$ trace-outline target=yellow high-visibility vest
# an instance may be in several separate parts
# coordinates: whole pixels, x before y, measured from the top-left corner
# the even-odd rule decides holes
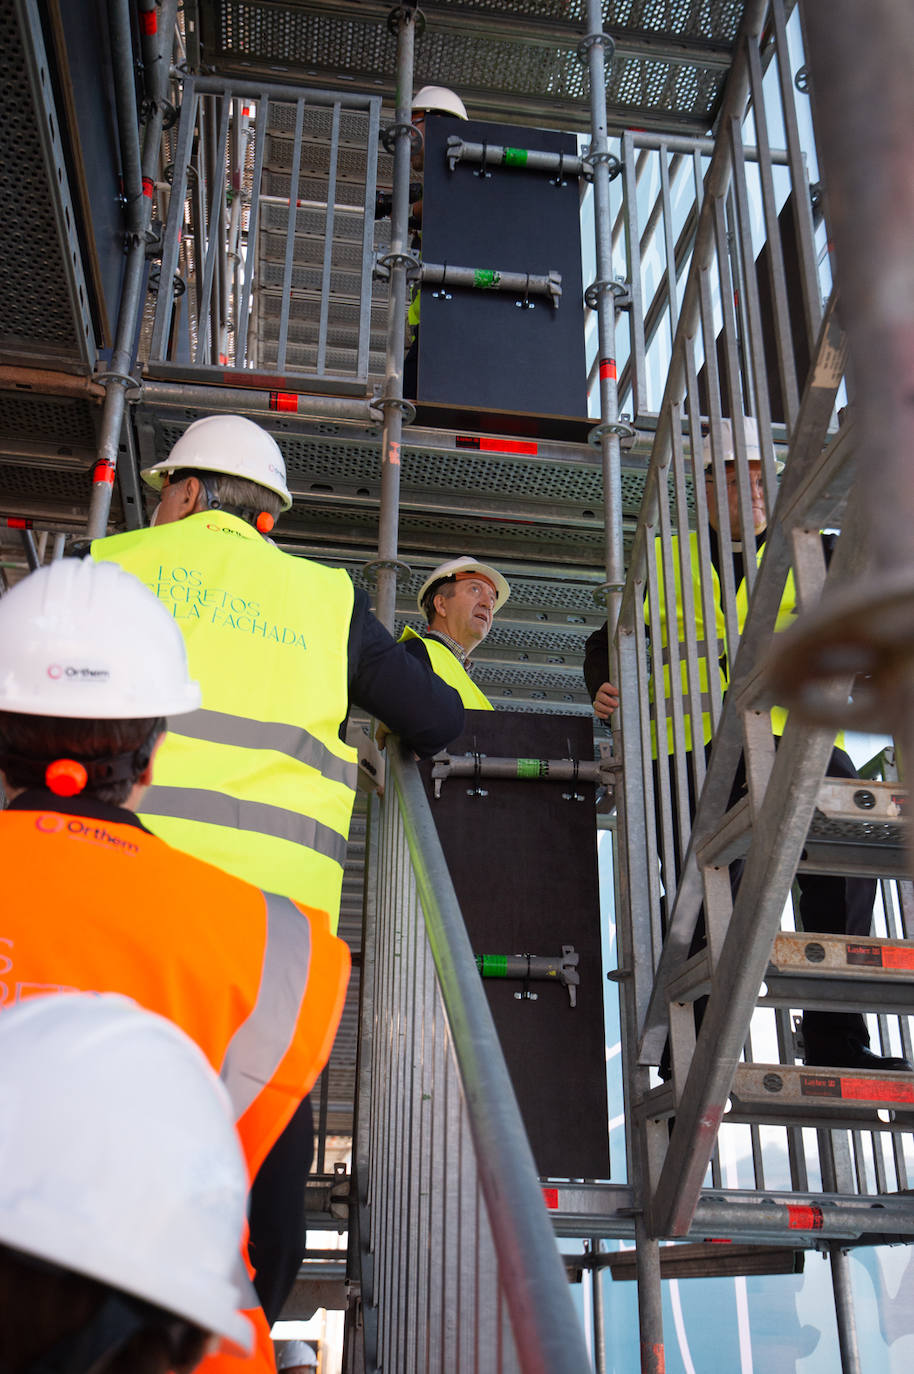
[[[348,637],[354,599],[353,585],[345,572],[282,553],[239,517],[219,511],[199,513],[179,522],[94,541],[91,551],[94,559],[114,561],[138,577],[173,614],[185,638],[191,676],[202,684],[202,710],[170,720],[168,736],[156,759],[154,784],[143,799],[141,817],[166,841],[260,887],[329,911],[334,932],[338,921],[344,858],[357,777],[356,751],[341,741],[338,732],[348,708]]]
[[[793,570],[789,568],[784,590],[777,614],[774,629],[775,633],[781,632],[796,623],[798,611]],[[745,626],[749,607],[748,588],[744,577],[737,590],[735,599],[738,627],[741,634]],[[772,706],[770,714],[773,735],[783,736],[789,713],[784,707]],[[835,746],[842,749],[846,746],[844,733],[840,732],[836,737]],[[757,565],[761,564],[765,546],[764,542],[757,551]],[[732,663],[733,658],[728,655],[728,663]]]
[[[492,704],[470,677],[463,666],[446,645],[435,639],[423,637],[407,625],[400,637],[400,642],[410,639],[420,639],[427,651],[432,670],[458,692],[466,709],[483,710],[494,710]]]
[[[693,594],[693,620],[697,643],[701,707],[702,744],[708,744],[713,734],[709,669],[709,661],[713,663],[712,671],[718,674],[721,697],[726,687],[726,676],[719,661],[725,650],[725,626],[718,575],[709,564],[716,624],[710,629],[710,647],[708,643],[708,629],[704,622],[704,607],[701,595],[700,561],[697,533],[689,534],[689,556]],[[656,681],[659,661],[663,671],[663,689],[666,713],[667,754],[674,752],[671,706],[672,698],[670,670],[671,664],[668,623],[661,557],[660,540],[655,545],[659,599],[660,625],[656,628],[651,625],[649,603],[645,601],[644,616],[651,633],[651,649],[654,665],[652,681]],[[670,540],[675,579],[676,640],[679,653],[685,749],[691,752],[693,741],[686,656],[685,625],[678,535]],[[657,758],[656,725],[651,721],[652,757]]]

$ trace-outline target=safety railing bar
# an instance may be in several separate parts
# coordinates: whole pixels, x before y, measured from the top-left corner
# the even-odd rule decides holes
[[[632,413],[635,419],[647,405],[646,384],[646,350],[644,334],[642,267],[637,217],[637,183],[632,164],[634,160],[632,135],[627,131],[623,136],[622,147],[626,252],[629,286],[631,296],[630,323],[631,343],[629,365],[632,372]]]
[[[300,97],[296,103],[296,118],[293,145],[289,196],[290,202],[284,258],[281,309],[277,348],[277,371],[281,376],[285,368],[291,302],[298,192],[302,159],[302,141],[305,101]]]
[[[206,361],[207,352],[212,351],[218,358],[218,341],[213,314],[219,291],[215,286],[217,252],[221,261],[225,246],[221,215],[223,206],[226,173],[225,160],[231,103],[227,95],[223,98],[216,140],[211,197],[208,205],[205,224],[207,241],[202,282],[200,316],[196,355],[197,364]],[[207,129],[213,132],[215,123],[214,109]],[[200,163],[204,160],[203,147],[205,140],[201,138]]]
[[[772,171],[768,149],[762,67],[759,53],[754,44],[749,44],[749,69],[757,139],[765,154],[759,164],[761,192],[767,243],[769,251],[769,273],[772,297],[772,308],[785,418],[789,426],[793,425],[797,414],[799,399],[783,249]]]
[[[321,281],[321,296],[318,337],[317,373],[320,377],[325,373],[333,249],[334,243],[334,219],[340,135],[341,106],[337,101],[333,107],[327,188],[327,202],[324,250]],[[290,205],[290,215],[294,212]]]
[[[720,298],[723,323],[721,336],[724,344],[723,365],[731,416],[738,416],[743,405],[741,386],[743,370],[741,366],[737,317],[734,303],[738,288],[737,281],[731,274],[730,246],[725,219],[725,205],[722,199],[715,203],[714,216]],[[745,461],[745,430],[737,423],[733,427],[733,441],[736,460],[735,466],[738,484],[738,507],[740,538],[744,549],[751,550],[754,544],[756,532],[753,523],[752,502],[749,487],[748,465]],[[756,576],[756,563],[750,555],[745,558],[744,579],[750,594]]]
[[[197,100],[194,79],[188,78],[184,85],[175,150],[174,175],[164,231],[159,293],[157,297],[153,327],[150,343],[150,358],[155,359],[163,358],[174,309],[174,297],[171,286],[177,271],[181,227],[184,217],[188,172],[196,119]]]
[[[699,277],[702,269],[706,269],[713,250],[713,221],[710,201],[724,194],[730,178],[729,151],[723,140],[718,140],[704,179],[704,191],[690,270],[683,296],[663,399],[659,413],[653,455],[659,463],[665,461],[670,442],[669,427],[669,399],[682,399],[685,341],[695,333],[699,310]],[[751,48],[762,27],[767,7],[767,0],[748,0],[743,19],[743,31],[751,41],[740,43],[727,85],[724,106],[721,116],[722,123],[735,114],[742,116],[748,92],[746,49]],[[644,559],[645,549],[642,522],[640,518],[633,550]],[[650,491],[656,470],[653,460],[645,482],[646,495]],[[629,578],[622,605],[634,595],[632,579]],[[643,517],[653,524],[653,514],[644,505]]]
[[[664,661],[665,653],[669,658],[669,676],[671,684],[680,682],[678,646],[673,635],[668,633],[667,647],[657,643],[656,630],[651,640],[652,687],[650,711],[656,741],[657,763],[655,783],[659,813],[659,846],[665,886],[668,890],[673,883],[675,845],[669,773],[665,766],[667,755],[667,740],[672,737],[672,755],[682,751],[683,729],[681,698],[672,692],[668,695],[664,688],[667,667]],[[653,556],[649,556],[647,562],[647,592],[645,602],[651,627],[658,627],[662,624],[661,603],[661,580],[669,563],[667,556],[668,544],[661,551],[662,537],[658,539],[655,527]],[[664,594],[664,605],[675,605],[675,591],[672,601],[666,600],[667,590]],[[665,508],[661,501],[660,510]]]
[[[477,1168],[511,1313],[515,1341],[522,1366],[530,1374],[578,1374],[589,1365],[586,1348],[539,1185],[535,1165],[437,832],[416,766],[398,741],[389,748],[391,773],[404,824],[438,979],[447,1015],[475,1147]]]
[[[802,1128],[788,1127],[785,1131],[791,1186],[796,1192],[809,1191],[809,1184]],[[793,1042],[789,1011],[778,1009],[775,1014],[779,1064],[788,1062],[793,1049]]]
[[[649,355],[663,320],[670,316],[669,289],[666,272],[664,272],[648,305],[644,308],[641,330],[644,339],[645,361]],[[673,258],[675,265],[674,276],[678,277],[679,271],[687,261],[693,245],[700,206],[700,198],[691,208],[685,219],[675,242]],[[630,385],[633,359],[629,358],[623,366],[619,379],[620,393]],[[678,307],[672,318],[671,339],[675,336],[675,331]],[[643,405],[638,413],[641,418],[647,413]]]
[[[799,249],[800,273],[808,347],[811,355],[821,322],[823,308],[816,269],[813,222],[805,158],[801,146],[787,38],[783,0],[773,0],[771,11],[777,57],[777,70],[793,193],[793,211]],[[768,150],[773,163],[776,159],[775,152]]]
[[[269,113],[269,98],[264,90],[256,98],[256,122],[253,166],[247,237],[247,251],[245,257],[240,317],[236,322],[237,339],[235,362],[238,369],[248,366],[248,341],[249,315],[255,263],[257,255],[256,247],[259,229],[260,205],[260,190],[262,182],[266,129]],[[290,205],[290,216],[296,215],[296,209]]]
[[[752,413],[758,418],[763,464],[766,510],[769,515],[775,503],[777,491],[776,475],[771,446],[770,394],[767,361],[765,355],[758,285],[753,258],[748,186],[746,177],[745,156],[739,121],[733,118],[728,126],[734,169],[733,192],[736,210],[736,232],[744,271],[742,301],[747,315],[752,385],[755,407]]]
[[[336,91],[302,85],[240,80],[218,76],[195,76],[196,89],[202,93],[223,94],[249,98],[256,101],[258,97],[265,96],[272,100],[289,102],[303,97],[309,106],[331,107],[342,99],[347,109],[360,110],[369,110],[377,99],[377,95],[363,94],[354,90]]]
[[[675,512],[675,532],[678,537],[679,561],[679,584],[681,591],[685,637],[686,673],[691,741],[691,748],[685,752],[688,763],[683,766],[690,769],[694,796],[699,796],[704,776],[703,721],[702,687],[693,588],[690,572],[691,559],[690,534],[685,481],[686,477],[684,449],[682,438],[682,407],[677,405],[673,410],[672,439],[672,472]],[[686,850],[691,827],[691,808],[688,804],[688,781],[687,777],[685,799],[680,801],[680,857]],[[710,678],[713,658],[705,646],[706,678]],[[696,476],[697,483],[701,482],[700,476]]]
[[[716,603],[713,585],[710,545],[710,524],[708,518],[706,489],[702,471],[700,479],[696,470],[699,466],[698,454],[701,447],[701,419],[698,406],[699,393],[693,341],[689,341],[685,351],[685,369],[686,403],[693,468],[693,497],[701,579],[702,622],[707,627],[716,624]],[[716,730],[722,710],[722,693],[719,673],[711,670],[710,663],[708,677],[710,701],[711,730]],[[695,756],[700,762],[696,784],[700,795],[699,776],[703,782],[705,771],[704,751],[695,751]]]
[[[715,506],[715,524],[719,545],[719,575],[721,601],[726,631],[728,655],[734,655],[739,638],[739,627],[735,604],[736,585],[732,556],[732,541],[727,492],[727,481],[721,425],[722,405],[712,293],[710,283],[710,267],[699,272],[699,309],[705,357],[704,366],[707,385],[709,433]],[[711,229],[715,227],[718,198],[709,198]]]
[[[659,199],[662,206],[663,234],[665,267],[664,275],[668,309],[671,346],[675,334],[676,318],[678,311],[677,288],[677,279],[673,233],[673,217],[671,195],[671,188],[683,160],[681,155],[674,154],[672,162],[668,162],[667,148],[663,147],[660,153],[660,173],[661,189]]]
[[[376,199],[377,159],[370,154],[378,143],[380,119],[380,101],[376,99],[370,108],[368,136],[366,146],[365,212],[363,222],[363,230],[357,375],[360,379],[368,376],[371,323],[374,216],[372,212]]]

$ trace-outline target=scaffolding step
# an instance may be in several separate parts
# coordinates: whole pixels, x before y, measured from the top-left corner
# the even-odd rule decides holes
[[[884,876],[906,874],[908,865],[906,845],[909,828],[908,792],[896,782],[826,778],[818,794],[816,807],[810,827],[802,867],[807,871]]]
[[[914,1014],[914,940],[891,940],[783,932],[777,936],[765,980],[765,993],[759,1000],[762,1005],[832,1010],[839,1002],[842,1010],[864,1011],[877,1010],[882,1013]]]
[[[741,1064],[737,1068],[730,1094],[730,1107],[724,1118],[725,1122],[763,1123],[837,1129],[866,1127],[873,1130],[914,1131],[914,1073],[884,1073],[824,1068],[807,1068],[768,1064]]]
[[[907,791],[897,783],[858,779],[826,778],[820,788],[800,866],[801,871],[827,874],[895,877],[908,875],[907,839],[909,828],[909,806]],[[752,836],[749,800],[743,797],[726,813],[716,831],[707,837],[698,853],[699,863],[703,866],[728,864],[747,853]]]

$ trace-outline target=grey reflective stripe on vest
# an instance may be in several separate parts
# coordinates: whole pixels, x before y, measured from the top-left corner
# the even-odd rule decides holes
[[[347,838],[311,817],[266,803],[237,799],[220,792],[202,789],[152,785],[142,799],[141,814],[208,823],[242,831],[272,836],[301,845],[317,852],[342,865],[346,854]]]
[[[306,730],[294,725],[259,720],[205,709],[201,709],[169,720],[169,733],[214,743],[253,749],[265,749],[280,753],[314,768],[330,781],[344,784],[354,791],[357,785],[357,764],[353,761],[340,758]]]
[[[270,893],[263,893],[267,910],[267,936],[257,1000],[246,1019],[236,1030],[226,1050],[219,1074],[228,1091],[238,1120],[272,1078],[292,1042],[307,984],[311,955],[310,925],[304,914],[287,898]]]

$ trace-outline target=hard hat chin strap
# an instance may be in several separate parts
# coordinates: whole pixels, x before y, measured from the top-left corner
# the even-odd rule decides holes
[[[6,752],[0,755],[0,769],[28,786],[47,786],[60,795],[73,795],[87,788],[91,791],[94,787],[125,781],[132,781],[141,775],[149,765],[156,741],[164,729],[163,720],[157,720],[143,743],[135,749],[121,754],[104,757],[88,757],[70,754],[64,759],[37,759]],[[62,771],[56,767],[61,763],[75,764],[83,770],[85,777],[80,785],[55,786],[55,779]],[[66,774],[72,780],[73,770],[69,769]]]

